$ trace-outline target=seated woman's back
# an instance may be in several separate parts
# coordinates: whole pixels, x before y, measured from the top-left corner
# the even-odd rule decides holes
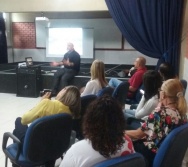
[[[91,166],[97,163],[112,157],[125,156],[134,153],[134,150],[132,142],[128,136],[124,134],[124,130],[125,120],[121,108],[120,104],[113,98],[109,96],[102,96],[93,102],[88,108],[83,120],[83,131],[85,139],[78,142],[73,145],[67,152],[62,162],[61,163],[60,167],[75,167],[77,166],[82,167],[86,167]]]
[[[90,94],[94,94],[96,95],[100,89],[101,90],[104,86],[105,88],[108,84],[108,83],[105,78],[105,66],[103,62],[99,60],[94,60],[92,64],[90,70],[91,76],[91,80],[87,82],[86,86],[82,93],[81,92],[81,96],[89,95]]]
[[[141,99],[138,105],[138,106],[135,111],[130,110],[126,111],[128,117],[128,114],[132,114],[135,118],[140,119],[144,118],[144,117],[149,115],[157,106],[159,98],[158,95],[158,91],[160,88],[162,84],[162,80],[160,74],[156,71],[152,70],[149,70],[144,74],[143,78],[144,94],[143,94]]]

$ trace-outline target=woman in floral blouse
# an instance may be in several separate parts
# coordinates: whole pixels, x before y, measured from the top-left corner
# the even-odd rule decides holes
[[[187,122],[186,114],[187,110],[187,104],[185,99],[183,95],[183,87],[181,83],[178,79],[169,79],[163,83],[159,93],[160,93],[160,97],[158,107],[148,116],[147,120],[143,123],[142,124],[141,128],[134,130],[126,131],[126,134],[134,140],[136,140],[134,143],[134,147],[136,152],[140,152],[145,157],[147,162],[148,162],[148,166],[152,166],[154,157],[157,152],[157,151],[165,137],[175,128]]]

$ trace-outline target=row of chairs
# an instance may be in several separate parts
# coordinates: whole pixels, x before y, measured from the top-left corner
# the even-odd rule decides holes
[[[6,157],[5,163],[5,167],[7,167],[7,160],[8,158],[15,164],[26,167],[44,165],[50,161],[54,161],[58,158],[62,156],[64,152],[68,149],[70,145],[69,143],[72,130],[72,124],[74,128],[74,122],[69,114],[57,114],[56,115],[48,116],[35,120],[29,127],[25,137],[25,142],[22,144],[12,133],[8,132],[4,133],[2,147],[4,153]],[[158,167],[173,166],[171,167],[181,166],[182,159],[188,146],[188,124],[185,125],[174,130],[169,134],[162,144],[160,148],[154,161],[153,167]],[[105,94],[109,94],[118,99],[122,105],[125,103],[124,98],[125,100],[129,85],[128,82],[123,82],[114,90],[109,87],[102,90],[98,96],[101,96]],[[139,165],[143,164],[143,157],[137,153],[136,154],[124,157],[115,158],[102,162],[98,165],[103,164],[101,165],[105,167],[105,164],[114,164],[116,167],[116,163],[125,164],[129,163],[133,166],[137,166],[135,161],[140,162]],[[89,95],[81,98],[81,116],[82,118],[89,103],[96,99],[98,97],[95,95]],[[10,137],[14,141],[15,142],[7,147],[7,142]],[[81,131],[81,125],[79,121],[79,126],[75,126],[79,128],[81,138],[83,138]]]
[[[3,140],[2,149],[6,156],[5,167],[7,167],[8,157],[11,161],[11,162],[20,166],[31,166],[44,165],[46,162],[53,161],[61,156],[68,149],[71,133],[72,132],[76,131],[76,136],[79,140],[83,139],[83,136],[81,128],[82,119],[87,107],[91,102],[98,97],[95,95],[89,95],[81,97],[81,118],[76,120],[72,120],[70,116],[66,114],[59,114],[45,117],[35,120],[29,127],[26,134],[24,143],[21,143],[18,138],[15,137],[12,133],[8,132],[4,133]],[[103,94],[107,94],[111,95],[119,100],[122,105],[125,102],[122,100],[126,98],[125,93],[122,94],[122,92],[126,92],[128,89],[129,83],[123,82],[115,89],[108,87],[102,91],[97,96],[102,96]],[[14,142],[14,143],[8,146],[6,145],[10,137]]]
[[[80,140],[81,140],[85,137],[83,137],[81,125],[82,125],[82,119],[86,111],[86,109],[90,103],[96,99],[98,97],[102,97],[100,96],[106,95],[106,94],[111,96],[118,100],[122,106],[123,108],[125,104],[125,100],[127,96],[127,94],[129,87],[129,83],[127,82],[122,82],[119,86],[114,89],[111,87],[106,87],[99,91],[97,95],[92,95],[94,94],[88,95],[81,97],[81,107],[80,118],[78,119],[73,120],[73,130],[76,131],[76,138]]]
[[[7,167],[7,157],[15,164],[26,167],[31,167],[43,165],[46,165],[47,162],[54,161],[63,155],[64,152],[68,149],[71,133],[71,129],[72,119],[69,114],[55,114],[57,115],[48,116],[35,120],[29,127],[25,137],[25,142],[21,145],[20,141],[14,136],[10,133],[6,132],[3,137],[2,149],[6,156],[5,167]],[[165,138],[158,151],[154,160],[153,167],[180,167],[186,151],[188,147],[188,123],[175,129]],[[135,153],[130,155],[114,158],[112,158],[96,164],[92,167],[121,167],[125,166],[134,167],[145,167],[145,161],[142,155],[138,153]],[[7,142],[9,138],[13,138],[14,143],[7,146]]]

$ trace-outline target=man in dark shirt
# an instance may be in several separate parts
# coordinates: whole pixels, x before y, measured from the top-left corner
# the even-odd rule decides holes
[[[67,45],[67,49],[68,51],[69,52],[65,53],[63,60],[60,62],[53,62],[52,61],[51,66],[58,66],[62,65],[65,67],[58,69],[58,70],[54,75],[54,79],[52,87],[52,93],[53,95],[57,94],[59,90],[60,90],[69,84],[69,80],[70,82],[74,77],[74,76],[78,74],[80,69],[80,56],[74,49],[74,45],[72,43],[68,43]]]

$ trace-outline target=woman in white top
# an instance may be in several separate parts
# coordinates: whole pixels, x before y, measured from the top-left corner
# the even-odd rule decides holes
[[[120,105],[115,99],[110,96],[105,95],[99,98],[89,105],[87,111],[84,116],[83,123],[83,131],[85,139],[78,142],[71,146],[71,147],[66,153],[59,167],[88,167],[92,166],[97,163],[113,157],[124,156],[134,153],[133,143],[128,136],[124,134],[124,129],[125,121],[123,113]]]
[[[91,94],[97,94],[99,90],[103,89],[102,88],[107,86],[108,84],[108,83],[105,78],[105,66],[103,62],[99,60],[96,59],[92,64],[90,69],[91,77],[90,81],[88,81],[84,90],[81,94],[81,96],[83,96]]]
[[[158,91],[162,84],[162,79],[159,73],[159,72],[153,70],[149,70],[143,75],[143,79],[144,93],[142,96],[141,101],[140,101],[136,110],[126,110],[125,113],[125,118],[134,117],[138,119],[144,119],[144,117],[149,115],[157,106],[159,98],[158,93]]]

